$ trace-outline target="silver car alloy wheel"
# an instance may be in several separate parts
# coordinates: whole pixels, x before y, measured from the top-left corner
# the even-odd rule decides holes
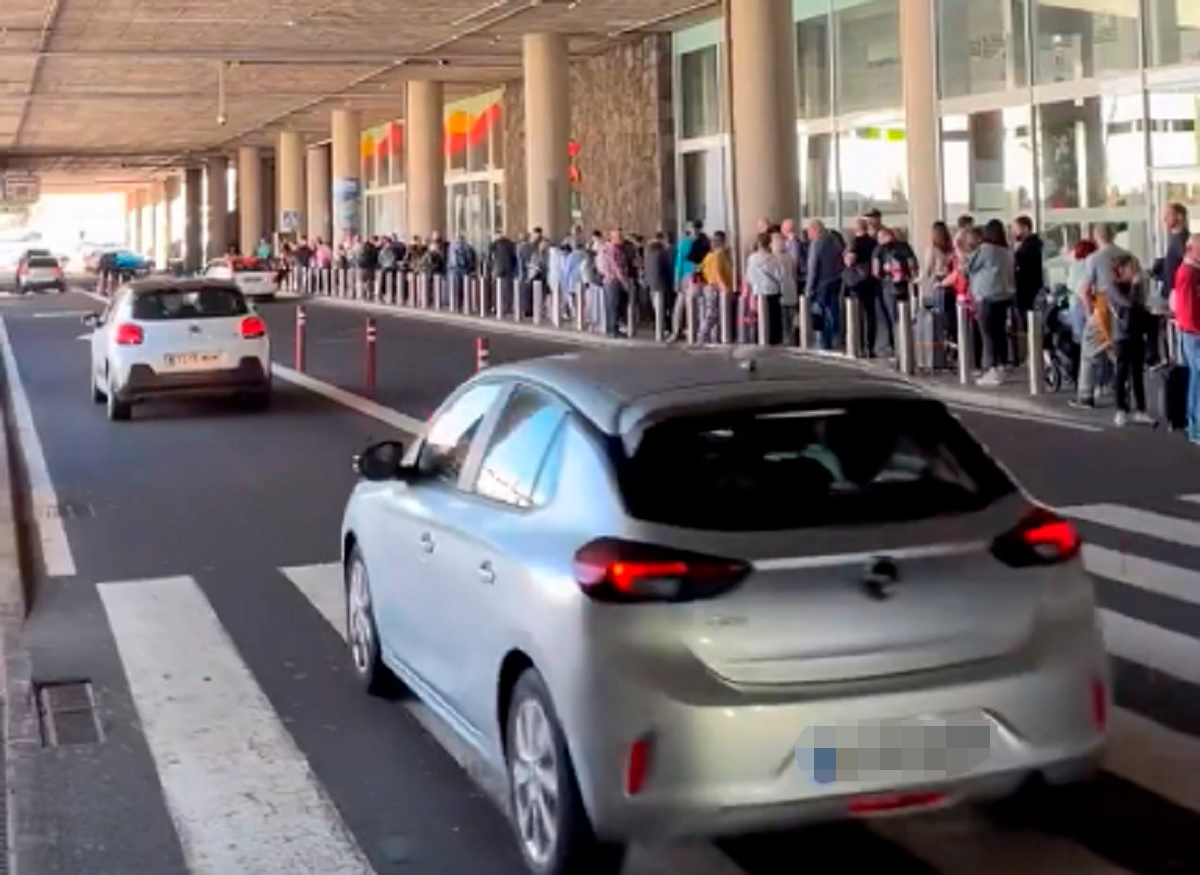
[[[544,866],[553,855],[557,838],[559,810],[558,764],[549,720],[541,703],[529,697],[519,703],[514,722],[510,770],[513,787],[514,812],[520,838],[528,859],[537,866]]]
[[[369,669],[374,645],[374,635],[371,617],[370,597],[366,570],[361,558],[351,562],[348,595],[347,631],[353,660],[356,669],[364,675]]]

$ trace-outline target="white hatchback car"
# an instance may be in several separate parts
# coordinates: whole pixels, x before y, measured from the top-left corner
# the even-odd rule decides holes
[[[205,277],[231,281],[236,284],[243,294],[252,299],[271,299],[279,292],[278,274],[269,261],[260,258],[231,256],[211,262],[205,272]]]
[[[93,329],[91,344],[91,393],[95,403],[106,403],[110,420],[129,420],[133,403],[162,396],[230,396],[244,398],[260,409],[269,406],[271,395],[271,364],[267,327],[235,285],[226,281],[160,279],[136,281],[119,289],[101,314],[89,314],[83,322]]]

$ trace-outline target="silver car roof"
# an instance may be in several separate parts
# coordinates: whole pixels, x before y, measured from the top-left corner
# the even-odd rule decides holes
[[[734,354],[727,350],[698,350],[623,348],[575,352],[524,360],[487,369],[480,377],[511,379],[537,384],[563,397],[602,432],[616,436],[627,435],[645,421],[682,409],[698,412],[750,404],[844,402],[864,398],[929,399],[928,395],[907,380],[852,365],[830,363],[822,358],[774,350]]]

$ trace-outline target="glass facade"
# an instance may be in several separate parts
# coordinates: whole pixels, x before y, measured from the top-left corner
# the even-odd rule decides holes
[[[929,45],[901,45],[900,0],[792,0],[800,218],[817,217],[843,228],[866,209],[878,208],[891,225],[907,225],[910,195],[908,136],[903,97],[905,52],[928,51],[935,57],[938,148],[934,165],[944,217],[952,220],[967,212],[982,220],[1030,215],[1045,237],[1051,279],[1065,275],[1065,251],[1097,222],[1113,224],[1119,242],[1144,259],[1157,249],[1157,216],[1166,202],[1179,201],[1192,208],[1195,228],[1200,224],[1200,0],[934,0]],[[676,116],[680,121],[676,162],[681,220],[702,217],[710,228],[724,225],[731,213],[725,97],[724,26],[717,20],[675,34]]]
[[[445,104],[444,110],[444,133],[447,234],[453,236],[463,232],[476,246],[485,243],[502,224],[504,149],[502,105],[503,90],[497,90]],[[408,237],[405,167],[405,126],[401,119],[362,132],[362,174],[365,192],[364,211],[367,234],[397,234]]]

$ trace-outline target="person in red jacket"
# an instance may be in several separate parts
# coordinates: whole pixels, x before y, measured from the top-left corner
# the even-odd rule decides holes
[[[1181,357],[1189,372],[1187,400],[1187,434],[1190,441],[1200,446],[1200,235],[1192,235],[1188,241],[1185,258],[1175,275],[1171,303],[1177,325],[1179,329]]]

